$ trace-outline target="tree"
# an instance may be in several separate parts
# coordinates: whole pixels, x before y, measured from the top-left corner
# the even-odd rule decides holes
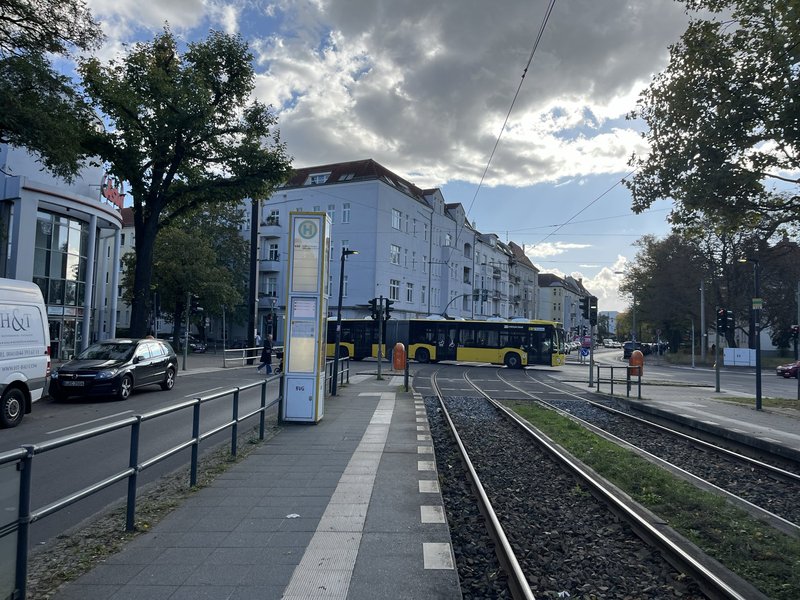
[[[784,228],[795,226],[800,219],[797,172],[800,168],[800,78],[796,75],[800,58],[800,29],[796,3],[782,0],[685,0],[687,11],[696,13],[680,41],[670,48],[669,65],[640,96],[638,107],[628,117],[642,118],[650,129],[643,135],[649,143],[649,154],[632,157],[631,163],[638,171],[626,183],[633,195],[633,212],[641,213],[659,199],[673,199],[676,205],[670,218],[676,226],[691,225],[704,217],[727,231],[758,228],[768,237]]]
[[[55,174],[70,181],[78,171],[85,154],[81,145],[82,133],[97,125],[97,120],[75,90],[70,79],[55,72],[50,62],[49,55],[68,56],[71,48],[87,50],[97,47],[102,37],[99,28],[82,1],[42,0],[5,0],[0,15],[0,107],[0,142],[24,147],[36,155],[43,164]]]
[[[114,131],[92,133],[88,145],[92,152],[108,162],[114,175],[129,183],[132,196],[136,241],[136,262],[132,288],[131,335],[143,335],[147,329],[147,306],[152,274],[155,240],[159,231],[200,207],[217,203],[228,204],[247,198],[263,198],[288,177],[291,165],[277,131],[273,130],[276,120],[269,107],[249,99],[254,86],[253,57],[240,37],[212,31],[205,41],[190,44],[182,57],[170,31],[166,29],[151,42],[137,44],[123,59],[104,65],[94,58],[81,62],[79,69],[87,92],[93,104],[105,114],[114,125]]]
[[[152,300],[154,294],[158,295],[161,310],[168,313],[174,326],[174,343],[178,344],[177,333],[185,321],[187,295],[196,296],[203,309],[202,315],[190,315],[195,326],[202,331],[205,316],[221,315],[223,305],[234,306],[241,302],[246,285],[247,264],[249,256],[248,245],[239,233],[238,225],[242,222],[242,212],[226,205],[216,205],[178,220],[159,232],[154,249],[154,270],[148,302],[151,313],[154,308]],[[132,299],[136,257],[135,252],[123,256],[124,267],[122,280],[123,298],[128,302]]]

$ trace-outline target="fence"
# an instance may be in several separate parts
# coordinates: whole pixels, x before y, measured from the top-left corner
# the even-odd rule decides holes
[[[268,377],[262,381],[190,400],[42,443],[25,445],[17,449],[0,454],[0,483],[5,490],[18,489],[18,509],[15,519],[9,522],[0,520],[0,597],[24,600],[26,596],[29,532],[31,524],[127,479],[126,512],[126,531],[134,530],[137,494],[137,483],[139,473],[187,449],[191,449],[190,468],[190,484],[193,488],[197,483],[200,443],[230,428],[230,454],[237,456],[239,424],[255,416],[259,417],[259,439],[264,440],[266,411],[282,401],[283,373]],[[130,429],[129,458],[127,467],[38,509],[32,510],[32,475],[35,457],[88,439],[124,429]],[[190,437],[155,455],[145,459],[139,457],[142,424],[181,411],[192,411],[192,432]],[[231,418],[223,423],[202,432],[200,428],[202,407],[209,403],[227,397],[231,398]],[[260,401],[256,409],[240,414],[239,400],[241,392],[260,387]],[[281,379],[277,398],[267,403],[267,384]],[[341,383],[349,382],[349,360],[345,359],[340,362]],[[329,388],[334,361],[326,361],[325,376],[325,390]],[[3,501],[13,501],[13,492],[7,492],[2,495]]]
[[[632,376],[636,376],[638,387],[637,399],[641,399],[642,368],[637,366],[616,366],[596,365],[597,371],[597,386],[596,391],[600,392],[600,382],[605,381],[610,382],[610,394],[614,395],[614,369],[624,369],[626,374],[625,379],[620,381],[626,383],[626,397],[630,397],[630,393],[632,385]],[[610,369],[610,378],[606,380],[601,380],[601,369]]]

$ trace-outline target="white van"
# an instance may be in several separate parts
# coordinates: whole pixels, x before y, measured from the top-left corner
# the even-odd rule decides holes
[[[19,424],[25,414],[31,412],[32,404],[46,394],[51,367],[49,329],[45,305],[39,287],[31,282],[0,278],[0,427],[13,427]]]

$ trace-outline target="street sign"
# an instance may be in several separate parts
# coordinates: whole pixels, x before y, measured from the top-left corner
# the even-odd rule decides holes
[[[580,351],[580,355],[583,357],[589,356],[589,348],[585,347],[582,347]]]
[[[761,298],[753,298],[752,301],[752,307],[754,310],[758,310],[762,309],[763,305],[763,299]]]

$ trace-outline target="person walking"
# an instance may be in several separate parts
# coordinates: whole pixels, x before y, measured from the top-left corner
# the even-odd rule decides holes
[[[271,361],[272,359],[272,338],[270,334],[267,334],[263,343],[263,347],[260,359],[261,361],[256,371],[260,373],[263,367],[267,376],[272,373]]]

